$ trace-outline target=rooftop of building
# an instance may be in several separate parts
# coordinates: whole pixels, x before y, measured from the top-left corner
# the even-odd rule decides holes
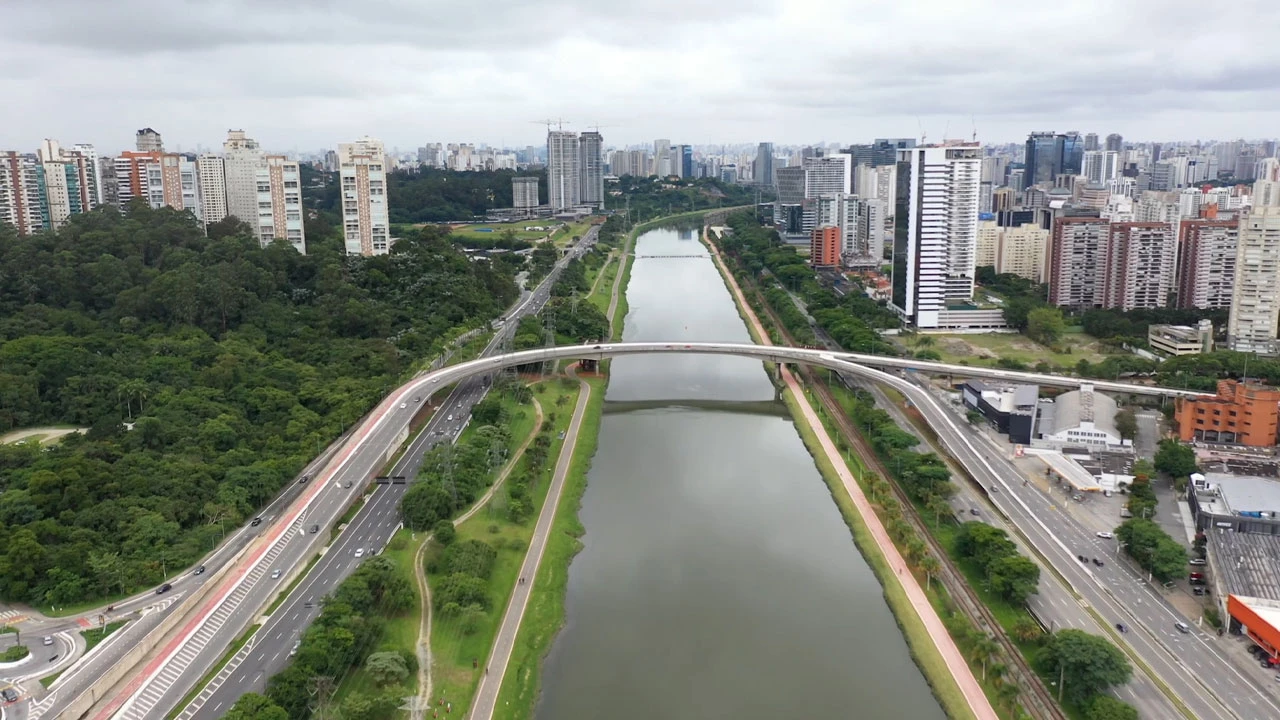
[[[1236,515],[1247,512],[1267,512],[1280,514],[1280,481],[1274,478],[1213,472],[1203,473],[1208,486],[1215,488],[1213,492],[1197,491],[1197,497],[1202,508],[1213,514],[1222,515]]]
[[[1149,326],[1149,335],[1163,335],[1175,339],[1194,341],[1199,341],[1200,337],[1200,328],[1186,325],[1175,325],[1153,324]]]
[[[1132,454],[1095,452],[1082,456],[1071,455],[1072,459],[1092,474],[1096,476],[1104,474],[1127,476],[1132,476],[1135,459]]]
[[[1274,628],[1280,628],[1280,599],[1244,596],[1232,592],[1237,601],[1253,612]]]
[[[1212,452],[1207,455],[1199,453],[1198,462],[1204,473],[1214,473],[1248,475],[1260,477],[1280,477],[1280,464],[1266,459],[1255,459],[1247,457],[1227,457],[1218,452]]]
[[[1004,383],[971,379],[965,383],[976,392],[981,393],[988,403],[1002,412],[1029,414],[1034,411],[1039,397],[1039,387],[1035,385]]]
[[[1117,410],[1117,403],[1108,396],[1089,390],[1079,390],[1062,393],[1053,400],[1052,424],[1045,424],[1042,432],[1055,433],[1077,427],[1086,422],[1092,422],[1094,428],[1111,434],[1118,435],[1115,425],[1115,417]]]
[[[1214,558],[1214,568],[1227,593],[1250,598],[1266,598],[1280,601],[1280,536],[1256,533],[1238,533],[1231,530],[1212,530],[1207,534],[1209,554]],[[1280,626],[1280,619],[1272,619],[1273,624]]]

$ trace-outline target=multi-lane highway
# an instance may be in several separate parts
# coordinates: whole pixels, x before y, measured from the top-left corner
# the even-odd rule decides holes
[[[358,551],[365,558],[382,549],[401,524],[397,506],[407,484],[375,485],[362,508],[306,576],[256,632],[251,642],[179,713],[181,718],[218,718],[245,692],[264,690],[267,678],[287,665],[293,645],[320,611],[320,601],[359,565]],[[433,413],[428,422],[394,466],[391,476],[411,478],[416,476],[426,452],[443,442],[454,442],[469,421],[471,408],[483,398],[491,380],[487,377],[472,376],[461,381]],[[499,351],[522,317],[539,312],[550,297],[550,289],[565,266],[593,247],[599,229],[594,226],[533,291],[526,294],[504,317],[505,322],[480,355],[485,358]],[[167,713],[186,695],[197,678],[205,672],[202,668],[184,683],[174,683],[155,706]],[[416,394],[402,393],[401,408],[393,402],[388,406],[394,411],[415,411],[421,409],[418,400],[426,401],[429,389]]]
[[[1280,708],[1224,655],[1217,637],[1192,626],[1190,633],[1179,632],[1174,623],[1184,620],[1144,578],[1136,575],[1126,563],[1111,561],[1115,543],[1100,539],[1069,516],[1052,497],[1021,481],[1021,473],[1009,462],[1005,451],[947,409],[933,394],[905,380],[864,368],[853,371],[867,377],[870,372],[904,392],[933,428],[950,454],[961,462],[987,491],[990,499],[1070,585],[1079,598],[1048,597],[1050,604],[1060,607],[1071,601],[1095,613],[1104,624],[1123,623],[1129,631],[1114,635],[1151,669],[1197,718],[1259,720],[1280,717]],[[1103,566],[1079,562],[1079,556],[1103,559]]]

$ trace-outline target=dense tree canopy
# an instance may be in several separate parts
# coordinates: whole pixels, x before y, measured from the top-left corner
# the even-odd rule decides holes
[[[1043,649],[1038,659],[1042,668],[1063,678],[1063,691],[1066,698],[1075,704],[1082,704],[1111,687],[1126,683],[1132,675],[1132,668],[1123,652],[1113,644],[1104,638],[1075,629],[1064,629],[1053,634]]]
[[[419,359],[435,353],[452,332],[496,318],[518,295],[510,271],[468,260],[434,230],[401,241],[389,256],[350,259],[320,241],[304,257],[283,243],[263,248],[233,223],[210,239],[188,214],[138,207],[125,217],[110,210],[81,215],[57,232],[22,238],[0,223],[0,430],[46,424],[72,424],[92,429],[45,451],[29,444],[0,446],[0,599],[61,604],[135,590],[196,559],[285,485],[310,457],[359,417]]]
[[[729,207],[752,204],[756,199],[754,188],[731,183],[724,183],[714,178],[686,179],[622,176],[615,187],[611,185],[606,188],[606,208],[629,211],[631,222],[642,222],[670,214],[722,207]]]
[[[396,224],[455,221],[467,221],[484,216],[489,209],[513,207],[513,178],[517,176],[533,176],[539,178],[540,203],[547,203],[547,188],[545,172],[520,172],[508,170],[486,171],[456,171],[433,168],[412,169],[388,172],[389,219]],[[332,173],[309,171],[303,177],[313,188],[307,195],[308,204],[327,212],[337,213],[339,209],[339,190]]]

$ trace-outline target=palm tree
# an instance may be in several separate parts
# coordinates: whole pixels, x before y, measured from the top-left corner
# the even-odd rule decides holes
[[[951,508],[948,502],[942,497],[936,494],[932,494],[926,499],[925,506],[925,510],[935,515],[935,525],[940,523],[940,516],[951,513]]]
[[[931,335],[917,335],[914,339],[914,345],[918,348],[930,348],[936,345],[936,341]]]
[[[941,564],[937,557],[931,553],[925,555],[921,558],[920,565],[921,569],[926,573],[926,590],[928,591],[931,587],[931,581],[933,576],[940,572],[941,568]]]
[[[1021,690],[1016,683],[1009,682],[1000,686],[998,690],[998,696],[1001,703],[1006,705],[1012,711],[1016,706],[1017,700],[1020,695]]]
[[[1015,639],[1019,642],[1026,643],[1036,641],[1043,635],[1043,631],[1039,624],[1030,617],[1023,616],[1018,618],[1012,626],[1011,631]]]
[[[973,658],[982,664],[982,679],[985,683],[988,667],[988,663],[994,659],[999,651],[1000,647],[991,636],[985,634],[976,638],[972,650]]]
[[[924,557],[928,551],[926,543],[917,536],[911,538],[906,542],[905,549],[907,555],[912,564],[919,565],[920,559]]]

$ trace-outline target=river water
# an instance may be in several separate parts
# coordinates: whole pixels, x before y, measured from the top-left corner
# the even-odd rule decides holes
[[[732,357],[667,355],[614,359],[599,439],[580,513],[585,528],[584,549],[571,563],[566,604],[567,621],[546,661],[537,720],[648,720],[654,718],[720,718],[774,720],[781,718],[938,719],[945,717],[911,658],[875,578],[856,548],[836,506],[759,361]],[[624,334],[625,341],[750,341],[749,334],[710,258],[637,258],[626,293],[629,305]],[[662,229],[641,235],[634,247],[638,255],[706,255],[694,232]]]

